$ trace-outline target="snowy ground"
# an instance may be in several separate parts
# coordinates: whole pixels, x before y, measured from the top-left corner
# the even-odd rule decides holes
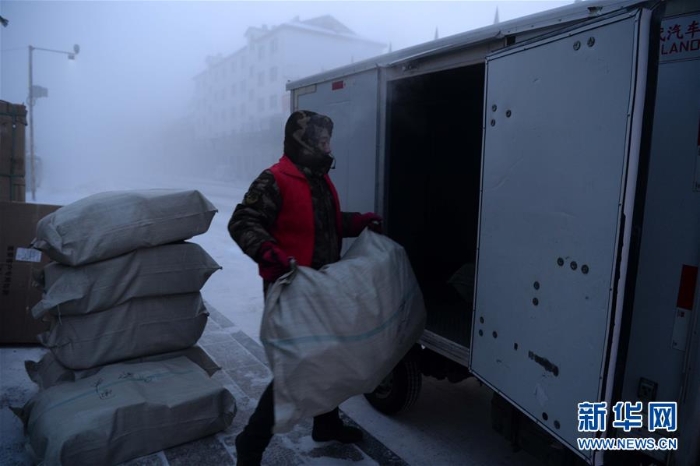
[[[526,453],[512,451],[509,443],[492,430],[490,418],[491,391],[473,379],[456,384],[424,378],[422,395],[411,409],[394,417],[386,417],[373,410],[361,396],[346,401],[341,407],[343,411],[390,449],[411,465],[535,465],[539,463]],[[255,264],[242,253],[228,235],[227,224],[234,207],[242,198],[246,187],[233,186],[225,182],[199,179],[175,178],[159,179],[130,177],[129,181],[121,181],[97,179],[85,184],[68,188],[43,187],[38,190],[35,203],[64,205],[94,193],[118,189],[165,188],[199,189],[219,210],[208,232],[192,240],[202,245],[223,268],[212,276],[202,291],[206,300],[249,336],[258,342],[262,305],[262,288]],[[368,463],[355,461],[354,464],[376,464]]]

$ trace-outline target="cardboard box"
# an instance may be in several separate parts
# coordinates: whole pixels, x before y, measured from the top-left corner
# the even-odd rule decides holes
[[[25,128],[27,124],[26,115],[26,106],[13,104],[0,100],[0,201],[12,201],[25,202],[24,176],[26,171],[25,160]]]
[[[37,250],[28,248],[35,236],[37,223],[43,217],[57,210],[61,206],[35,204],[18,202],[0,202],[0,343],[38,343],[36,335],[48,329],[48,323],[35,320],[31,315],[31,308],[42,299],[42,291],[34,285],[34,278],[49,261],[48,257]]]
[[[14,177],[12,178],[4,176],[0,176],[0,201],[26,202],[26,182],[24,177]]]

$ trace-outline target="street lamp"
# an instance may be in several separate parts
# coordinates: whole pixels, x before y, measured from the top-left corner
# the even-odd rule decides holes
[[[29,145],[31,176],[30,182],[31,186],[32,200],[33,202],[35,199],[36,181],[35,168],[34,138],[34,114],[33,109],[35,102],[35,88],[33,84],[33,51],[39,51],[52,52],[67,55],[69,60],[74,60],[80,51],[79,45],[75,44],[72,52],[35,47],[29,45],[29,106],[28,110],[29,122]],[[36,98],[48,96],[46,89],[40,89],[41,94],[36,96]]]

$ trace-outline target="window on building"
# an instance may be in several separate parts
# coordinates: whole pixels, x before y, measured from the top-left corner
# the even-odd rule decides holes
[[[258,86],[263,86],[264,84],[264,71],[263,73],[262,71],[258,73]]]
[[[271,42],[270,43],[270,53],[272,54],[276,52],[277,52],[278,47],[278,43],[277,38],[273,38]]]
[[[277,95],[271,95],[269,101],[269,107],[271,110],[275,110],[277,107],[278,99]]]
[[[232,107],[230,110],[230,117],[232,120],[235,119],[235,108]]]
[[[246,105],[244,104],[242,104],[240,108],[240,113],[241,117],[245,117],[246,115]]]
[[[278,73],[276,65],[275,67],[271,67],[269,71],[269,78],[270,82],[275,82],[277,81]]]
[[[264,100],[263,98],[259,98],[258,101],[258,112],[263,112],[264,110]]]
[[[247,89],[247,85],[246,81],[242,81],[241,84],[241,92],[244,93],[245,93]]]
[[[254,77],[254,68],[251,66],[249,69],[249,77],[252,78]]]
[[[258,49],[258,59],[263,59],[264,57],[264,47],[261,45]]]
[[[252,89],[250,89],[248,93],[249,97],[249,99],[251,102],[254,98],[254,90]]]

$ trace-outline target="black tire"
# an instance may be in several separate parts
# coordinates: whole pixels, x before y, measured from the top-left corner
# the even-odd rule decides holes
[[[393,370],[380,384],[373,392],[363,395],[374,408],[383,413],[390,415],[398,413],[409,408],[415,403],[419,396],[422,384],[422,378],[419,359],[413,351],[412,351],[398,363]]]

